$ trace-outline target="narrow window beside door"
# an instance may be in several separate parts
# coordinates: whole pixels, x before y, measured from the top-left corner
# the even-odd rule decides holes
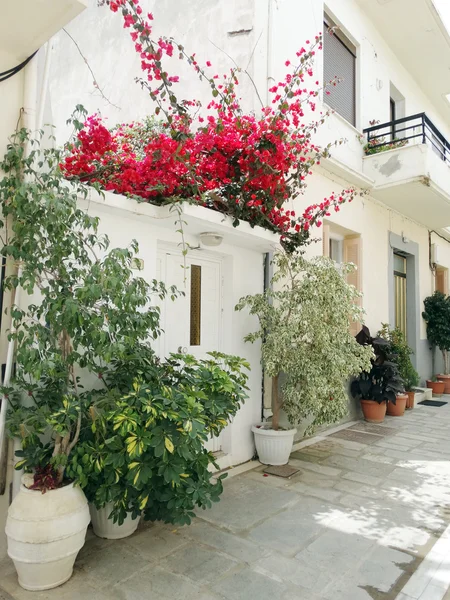
[[[395,326],[401,330],[406,338],[407,332],[407,300],[406,296],[407,286],[407,264],[406,257],[400,254],[394,253],[394,271],[395,293]]]
[[[437,267],[435,273],[435,290],[440,292],[448,296],[448,268]]]
[[[191,265],[190,268],[191,274],[190,297],[190,346],[200,346],[201,342],[201,266],[197,265]]]

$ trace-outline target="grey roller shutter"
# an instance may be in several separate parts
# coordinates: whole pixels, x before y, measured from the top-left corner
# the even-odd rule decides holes
[[[353,125],[355,125],[356,115],[355,99],[356,63],[355,55],[347,46],[342,39],[342,35],[334,33],[330,34],[328,26],[325,23],[324,28],[323,50],[324,52],[324,84],[327,90],[331,94],[325,94],[324,100],[329,106]],[[327,85],[328,82],[337,78],[342,80],[335,85]]]

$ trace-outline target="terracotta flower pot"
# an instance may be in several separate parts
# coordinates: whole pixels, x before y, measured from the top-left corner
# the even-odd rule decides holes
[[[379,403],[373,400],[369,400],[361,399],[361,406],[365,420],[371,423],[379,423],[383,422],[386,412],[386,402]]]
[[[408,399],[406,404],[406,408],[409,409],[413,409],[415,404],[415,392],[411,391],[406,392]]]
[[[444,392],[442,393],[449,394],[450,394],[450,375],[446,375],[441,374],[437,375],[438,382],[444,382]]]
[[[396,417],[403,416],[405,411],[406,405],[408,398],[407,394],[399,394],[396,398],[396,402],[395,406],[392,402],[388,402],[387,409],[387,414]]]
[[[426,381],[427,388],[431,388],[433,392],[433,395],[442,395],[444,392],[445,387],[445,383],[442,381],[436,381],[436,382],[429,380]]]

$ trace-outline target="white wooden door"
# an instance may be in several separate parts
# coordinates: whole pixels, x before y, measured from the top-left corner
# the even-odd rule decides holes
[[[174,285],[185,294],[172,301],[168,296],[161,307],[161,321],[164,332],[161,337],[160,346],[160,354],[167,356],[171,353],[186,353],[191,354],[198,358],[206,358],[207,352],[221,350],[222,298],[221,262],[202,257],[192,251],[187,254],[185,262],[180,253],[167,251],[159,253],[158,262],[158,267],[161,271],[161,278],[167,286]],[[221,441],[220,436],[211,439],[207,445],[209,450],[216,452],[221,450]]]

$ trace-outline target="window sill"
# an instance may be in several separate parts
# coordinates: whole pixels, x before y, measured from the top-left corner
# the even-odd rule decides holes
[[[353,125],[346,119],[333,109],[324,101],[323,100],[323,104],[326,109],[332,111],[331,116],[335,117],[341,122],[351,129],[356,135],[361,136],[363,135],[363,132]]]

